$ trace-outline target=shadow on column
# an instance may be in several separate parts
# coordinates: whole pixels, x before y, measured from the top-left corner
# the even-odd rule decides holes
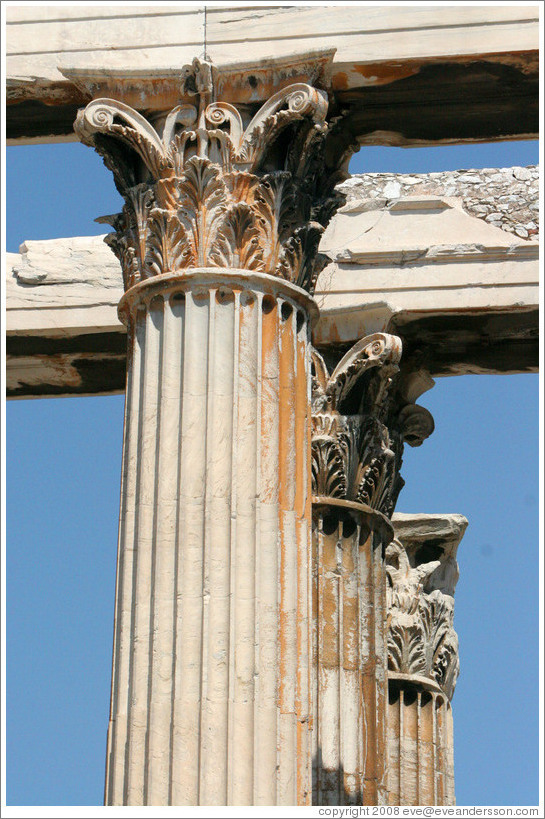
[[[324,767],[321,748],[319,748],[313,760],[312,806],[346,806],[351,805],[360,806],[365,804],[362,783],[355,783],[354,775],[346,774],[342,765],[334,769]]]

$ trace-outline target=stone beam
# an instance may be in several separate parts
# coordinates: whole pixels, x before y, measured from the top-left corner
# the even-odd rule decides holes
[[[345,137],[363,144],[407,145],[538,137],[538,6],[498,6],[487,4],[476,7],[351,7],[207,7],[140,7],[10,7],[7,11],[7,138],[15,142],[73,139],[72,123],[78,107],[97,95],[97,88],[108,86],[108,95],[136,107],[144,84],[147,109],[172,109],[179,98],[179,70],[204,44],[220,70],[232,101],[262,103],[280,83],[294,82],[292,54],[300,49],[302,35],[308,51],[329,50],[335,53],[330,66],[330,111],[343,116]],[[249,63],[238,63],[242,49]]]
[[[6,258],[7,346],[6,370],[9,396],[24,398],[66,395],[99,395],[124,392],[126,376],[126,329],[117,316],[117,305],[123,291],[121,266],[100,236],[29,242],[22,244],[20,254],[8,253]]]
[[[340,187],[348,195],[347,205],[332,220],[321,246],[331,260],[316,283],[321,316],[314,332],[314,343],[323,351],[347,348],[358,339],[372,332],[392,332],[402,336],[406,350],[434,375],[536,371],[538,363],[538,287],[539,277],[535,180],[537,169],[516,168],[435,175],[365,175],[352,177]],[[100,237],[25,242],[19,254],[7,254],[7,386],[10,397],[107,393],[124,391],[126,331],[117,314],[117,304],[123,290],[120,264]]]
[[[363,175],[349,179],[338,187],[348,195],[347,204],[338,212],[322,239],[321,249],[332,261],[318,279],[316,295],[323,317],[314,335],[318,347],[349,345],[366,333],[386,330],[403,336],[405,355],[414,355],[435,376],[462,373],[527,371],[538,366],[538,234],[537,219],[538,168],[515,168],[425,175]]]

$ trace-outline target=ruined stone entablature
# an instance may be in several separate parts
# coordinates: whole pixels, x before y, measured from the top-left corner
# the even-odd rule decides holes
[[[463,209],[468,213],[523,239],[539,240],[539,170],[538,166],[516,167],[495,169],[491,168],[415,174],[366,173],[353,175],[338,188],[347,196],[347,203],[360,202],[367,198],[388,201],[395,200],[401,197],[421,195],[435,195],[462,199]]]
[[[365,504],[390,517],[404,482],[399,474],[404,442],[417,447],[433,432],[434,424],[431,414],[423,407],[414,404],[414,399],[433,384],[433,380],[415,372],[408,378],[400,378],[401,339],[394,335],[375,333],[362,339],[350,348],[330,374],[324,358],[314,349],[312,353],[313,365],[312,398],[312,475],[314,496],[342,499]]]
[[[419,685],[427,679],[442,690],[448,699],[452,699],[459,672],[458,638],[453,626],[454,614],[454,593],[459,574],[455,551],[467,525],[467,520],[460,515],[440,516],[423,521],[429,530],[423,534],[418,531],[420,516],[397,515],[394,524],[396,536],[386,549],[388,627],[388,676],[412,679]]]

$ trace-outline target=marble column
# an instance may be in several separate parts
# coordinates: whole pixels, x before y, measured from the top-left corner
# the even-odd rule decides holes
[[[246,271],[203,269],[141,282],[128,291],[120,306],[130,333],[117,603],[107,791],[107,803],[157,805],[296,803],[306,777],[305,726],[308,720],[308,691],[305,682],[308,651],[308,570],[310,490],[308,483],[308,317],[314,306],[305,291],[271,277]]]
[[[183,99],[197,98],[149,121],[123,102],[100,98],[79,113],[75,129],[81,140],[101,153],[126,201],[122,213],[105,219],[116,231],[106,239],[121,261],[126,289],[118,312],[128,328],[128,362],[111,713],[108,741],[106,800],[107,805],[303,805],[311,802],[310,635],[311,513],[310,427],[310,326],[318,312],[310,295],[316,277],[315,258],[320,236],[337,201],[332,182],[324,183],[327,94],[304,83],[285,86],[260,107],[215,100],[216,69],[197,60],[184,71]]]
[[[384,545],[393,535],[384,517],[365,505],[334,499],[316,498],[313,504],[313,560],[314,564],[313,609],[313,696],[314,710],[313,753],[313,805],[387,805],[384,769],[386,754],[386,704],[387,698]]]
[[[379,333],[363,338],[346,353],[329,374],[325,360],[315,351],[313,355],[314,368],[312,414],[313,540],[313,747],[313,805],[388,805],[386,725],[388,688],[387,677],[386,548],[394,536],[390,520],[402,482],[399,472],[404,441],[417,445],[433,430],[433,422],[427,410],[408,401],[405,387],[399,393],[401,342],[396,336]]]
[[[388,805],[454,805],[453,725],[451,702],[459,670],[458,639],[453,627],[454,592],[458,576],[456,552],[468,523],[462,515],[397,515],[393,519],[396,537],[387,548],[388,656]]]

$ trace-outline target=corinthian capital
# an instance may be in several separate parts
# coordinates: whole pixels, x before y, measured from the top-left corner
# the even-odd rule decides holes
[[[126,287],[151,276],[182,271],[194,267],[234,267],[273,274],[311,291],[319,271],[315,264],[320,237],[340,197],[332,190],[339,177],[324,162],[328,104],[326,93],[300,81],[275,93],[256,111],[248,104],[238,106],[215,98],[216,70],[209,64],[196,60],[183,70],[182,94],[196,104],[183,103],[151,121],[128,105],[109,98],[96,99],[78,113],[74,128],[81,141],[97,150],[113,173],[117,187],[126,201],[121,214],[99,220],[111,224],[117,232],[106,239],[122,263]]]
[[[312,464],[313,492],[315,496],[339,498],[366,504],[388,516],[392,514],[403,481],[399,474],[404,442],[417,447],[434,430],[433,419],[428,411],[407,399],[406,379],[400,379],[401,339],[394,335],[376,333],[362,339],[343,356],[330,375],[325,361],[317,351],[313,351],[312,433]]]
[[[455,553],[468,522],[462,515],[395,515],[393,520],[396,537],[386,549],[388,624],[388,667],[390,675],[406,678],[425,678],[441,688],[448,698],[452,698],[459,671],[458,638],[453,626],[454,610],[454,592],[459,573]]]

